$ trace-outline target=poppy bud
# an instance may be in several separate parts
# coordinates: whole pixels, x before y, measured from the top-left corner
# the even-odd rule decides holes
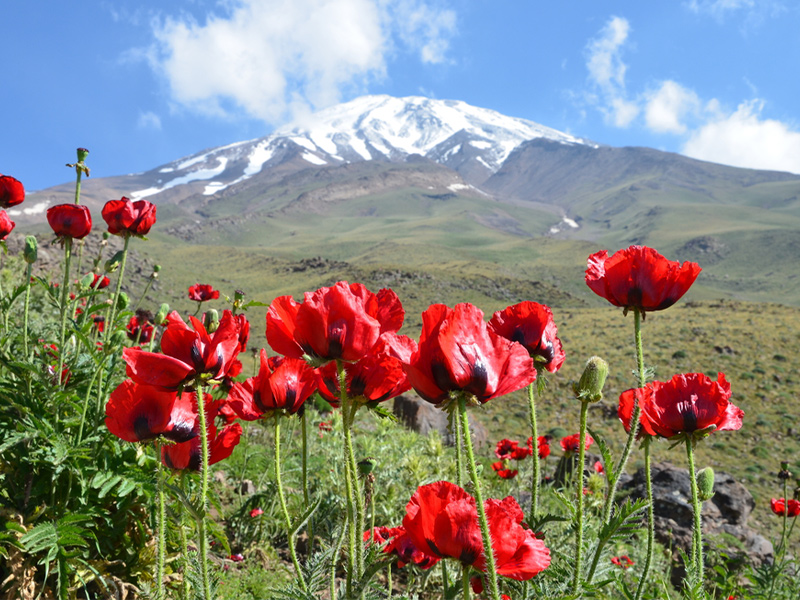
[[[94,281],[94,273],[90,272],[81,278],[79,282],[79,286],[81,290],[85,290],[89,289],[92,285]]]
[[[121,251],[116,252],[112,257],[105,261],[104,267],[105,273],[111,273],[116,271],[120,264],[124,255],[124,251],[120,250]]]
[[[219,326],[220,321],[218,311],[214,309],[211,309],[204,314],[204,318],[203,323],[208,333],[212,333],[216,331]]]
[[[111,346],[120,346],[124,344],[127,337],[126,333],[123,331],[116,331],[111,338]]]
[[[158,274],[161,270],[161,266],[157,264],[153,266],[153,271],[151,276],[154,280],[158,278]]]
[[[154,321],[156,325],[162,325],[166,319],[167,315],[169,314],[170,310],[169,304],[163,303],[160,307],[155,317]]]
[[[713,469],[710,467],[706,467],[698,472],[696,476],[696,481],[698,489],[698,494],[701,501],[706,501],[711,499],[714,494],[714,483],[715,477]]]
[[[361,475],[368,475],[373,471],[375,467],[375,463],[374,459],[370,458],[366,458],[358,462],[357,465],[359,471]]]
[[[26,236],[25,243],[24,251],[23,253],[25,262],[29,264],[36,262],[38,255],[38,243],[35,236],[28,235],[30,236]]]
[[[79,162],[84,161],[88,155],[89,154],[89,150],[84,148],[78,148],[77,151],[77,157]]]
[[[603,398],[602,392],[608,373],[608,363],[600,357],[592,356],[587,362],[583,373],[578,383],[573,385],[573,389],[577,398],[583,402],[597,402]]]
[[[129,298],[126,292],[120,292],[117,301],[117,310],[124,310],[129,304]]]

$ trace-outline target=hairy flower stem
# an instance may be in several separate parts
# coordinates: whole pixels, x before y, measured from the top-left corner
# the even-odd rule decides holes
[[[280,416],[277,412],[274,416],[275,421],[274,440],[274,458],[276,482],[279,500],[285,523],[289,549],[291,559],[295,569],[297,579],[303,591],[307,593],[308,588],[302,573],[296,554],[294,535],[282,485],[281,474],[280,431]]]
[[[648,505],[647,510],[648,524],[646,554],[644,566],[638,584],[634,600],[641,600],[645,587],[648,582],[648,576],[652,561],[654,545],[654,503],[651,472],[651,436],[645,436],[643,442],[645,469],[645,478],[647,498]]]
[[[578,471],[577,484],[577,518],[576,531],[575,564],[572,586],[572,591],[578,598],[582,597],[579,591],[581,576],[581,572],[583,552],[583,534],[584,500],[583,496],[584,480],[585,447],[585,443],[587,424],[587,418],[589,402],[581,402],[578,457],[577,466]]]
[[[65,383],[62,376],[64,361],[66,332],[67,309],[69,297],[69,277],[72,243],[73,241],[71,237],[66,237],[64,241],[64,270],[61,293],[60,310],[60,341],[58,349],[59,361],[56,377],[59,387],[63,387]],[[58,422],[58,410],[56,413],[56,419]]]
[[[310,506],[310,499],[308,481],[308,449],[307,420],[306,411],[304,410],[300,418],[301,422],[302,446],[302,471],[304,506],[304,514]],[[307,526],[308,544],[308,556],[312,556],[314,543],[312,515],[308,520]]]
[[[686,441],[687,457],[689,465],[689,473],[691,489],[694,521],[692,544],[692,555],[693,567],[695,574],[695,583],[702,587],[704,571],[702,540],[701,501],[700,503],[697,484],[692,441],[688,435]]]
[[[157,456],[157,498],[158,502],[157,519],[158,542],[157,551],[157,599],[165,598],[164,591],[164,580],[166,549],[166,508],[164,488],[164,482],[163,467],[161,461],[161,444],[157,441],[155,445]]]
[[[639,427],[641,409],[637,401],[634,407],[631,419],[629,434],[621,456],[616,466],[614,478],[608,482],[608,491],[603,510],[603,524],[607,524],[610,520],[618,482],[624,471],[633,447]],[[634,315],[634,328],[639,378],[639,387],[645,387],[645,375],[641,328],[642,313],[637,309],[633,309]]]
[[[469,427],[465,394],[461,393],[458,400],[458,409],[460,414],[462,434],[467,455],[466,465],[474,488],[474,494],[483,543],[489,591],[493,600],[500,600],[495,563],[489,528],[482,496],[480,482],[477,471]]]
[[[462,432],[460,416],[454,416],[452,420],[454,425],[454,432],[456,443],[456,482],[459,487],[464,487],[464,480],[462,460]]]
[[[531,503],[528,523],[533,524],[536,519],[538,511],[538,501],[541,475],[539,459],[538,444],[538,432],[535,401],[536,399],[536,392],[533,381],[528,387],[529,409],[529,417],[532,436],[533,468],[531,487]]]
[[[127,259],[130,236],[126,235],[124,238],[123,252],[119,269],[119,274],[112,303],[109,309],[105,325],[104,347],[108,342],[115,328],[114,321],[121,291],[122,283]]]
[[[464,600],[469,600],[471,596],[469,570],[468,566],[462,566],[462,596]]]
[[[347,508],[348,552],[347,586],[346,590],[348,599],[352,594],[352,584],[354,577],[357,581],[360,577],[359,562],[356,555],[361,553],[358,548],[357,539],[358,533],[356,529],[357,519],[357,503],[355,499],[359,497],[358,490],[358,481],[351,435],[351,408],[347,392],[346,377],[343,362],[337,359],[336,363],[339,380],[340,402],[343,421],[344,442],[345,480]]]
[[[203,588],[202,600],[213,600],[211,595],[208,560],[208,544],[206,526],[207,502],[209,479],[209,447],[206,410],[205,411],[204,390],[202,385],[198,385],[196,391],[201,441],[201,485],[198,526],[198,542],[200,553],[201,576]]]

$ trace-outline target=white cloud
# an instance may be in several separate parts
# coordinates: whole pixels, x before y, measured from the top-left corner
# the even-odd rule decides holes
[[[686,132],[687,127],[684,121],[687,115],[695,115],[699,109],[701,104],[696,93],[671,80],[662,82],[658,89],[645,94],[645,121],[648,128],[657,133],[667,133],[682,134]]]
[[[596,91],[591,98],[605,115],[606,120],[620,127],[626,127],[638,116],[639,107],[627,98],[625,79],[627,66],[622,59],[622,51],[631,29],[627,19],[615,16],[611,18],[596,38],[592,39],[587,46],[587,65],[591,82]]]
[[[158,44],[151,62],[168,81],[173,101],[196,112],[227,117],[242,113],[272,123],[284,121],[287,117],[338,102],[344,89],[363,87],[370,79],[384,77],[388,53],[396,49],[395,40],[407,51],[412,50],[425,63],[444,62],[450,37],[455,34],[455,13],[429,0],[230,0],[226,15],[209,14],[202,23],[189,17],[169,18],[155,24],[154,31]]]
[[[740,103],[735,113],[726,114],[721,111],[717,102],[713,101],[709,104],[711,111],[716,114],[707,122],[692,132],[681,152],[691,157],[740,167],[786,171],[800,174],[800,132],[777,120],[760,118],[765,103],[759,99]]]
[[[721,16],[728,12],[744,9],[749,9],[753,8],[755,4],[755,0],[691,0],[685,4],[691,11],[697,13],[708,13],[717,16]]]
[[[146,112],[140,113],[137,122],[137,127],[140,129],[144,129],[161,130],[162,126],[160,117],[156,114],[150,111]]]

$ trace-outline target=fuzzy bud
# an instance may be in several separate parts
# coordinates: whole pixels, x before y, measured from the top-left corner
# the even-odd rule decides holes
[[[592,356],[587,362],[583,373],[578,383],[573,385],[573,389],[577,398],[583,402],[597,402],[603,398],[602,392],[608,373],[608,363],[600,357]]]
[[[117,310],[123,310],[128,307],[130,301],[127,293],[120,291],[117,301]]]
[[[715,477],[713,469],[710,467],[706,467],[699,471],[696,476],[696,481],[698,489],[698,493],[700,501],[706,501],[711,499],[714,494],[714,483]]]
[[[124,255],[124,251],[117,251],[112,257],[105,261],[104,268],[105,273],[113,273],[118,269]]]
[[[163,325],[166,319],[166,318],[170,311],[170,306],[166,303],[162,303],[155,317],[154,321],[156,325]]]
[[[79,162],[81,162],[85,160],[89,153],[89,150],[85,148],[77,148],[77,158]]]
[[[367,458],[362,460],[357,463],[357,467],[361,475],[369,475],[374,469],[376,464],[374,458]]]
[[[209,309],[204,315],[203,323],[208,333],[212,333],[216,331],[219,326],[220,321],[218,311],[214,309]]]
[[[37,260],[38,256],[38,243],[35,237],[31,235],[25,237],[25,244],[23,253],[25,262],[29,264],[33,264]]]
[[[87,290],[91,287],[94,280],[94,273],[90,272],[81,278],[79,282],[79,286],[81,290]]]

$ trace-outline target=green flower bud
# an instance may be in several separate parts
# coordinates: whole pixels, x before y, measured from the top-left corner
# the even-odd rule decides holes
[[[167,315],[169,314],[170,310],[169,304],[163,303],[160,307],[155,317],[154,321],[156,325],[162,325],[166,319]]]
[[[85,148],[78,148],[77,151],[77,156],[78,162],[81,162],[85,160],[89,153],[89,150]]]
[[[125,341],[127,338],[127,334],[123,331],[116,331],[111,337],[111,346],[119,346],[124,345]]]
[[[79,282],[79,286],[81,290],[88,290],[91,286],[94,281],[94,274],[91,272],[85,275],[81,278]]]
[[[31,235],[25,237],[24,258],[25,262],[29,264],[33,264],[37,260],[38,256],[38,243],[35,237]]]
[[[573,389],[577,398],[583,402],[597,402],[603,398],[602,392],[608,373],[608,363],[600,357],[592,356],[587,362],[583,373],[578,383],[573,385]]]
[[[160,272],[161,268],[161,266],[157,264],[153,266],[153,271],[156,273]]]
[[[104,268],[105,273],[112,273],[116,271],[121,263],[124,253],[123,251],[117,251],[112,257],[105,261]]]
[[[120,292],[117,301],[117,310],[123,310],[128,307],[129,303],[129,298],[126,292]]]
[[[204,315],[203,323],[208,333],[212,333],[216,331],[219,326],[220,321],[218,311],[214,309],[209,309]]]
[[[706,467],[698,472],[696,476],[696,481],[698,489],[698,493],[700,501],[706,501],[711,499],[714,494],[714,483],[715,477],[713,469],[710,467]]]
[[[369,475],[374,469],[376,464],[374,458],[367,458],[362,460],[357,463],[357,467],[361,475]]]

